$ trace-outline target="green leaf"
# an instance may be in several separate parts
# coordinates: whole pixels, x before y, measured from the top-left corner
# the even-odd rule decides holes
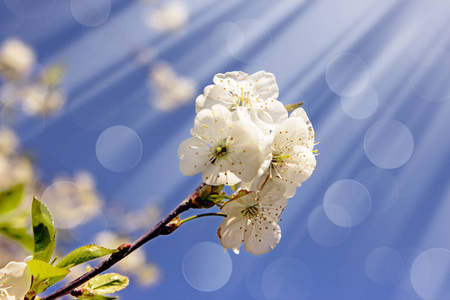
[[[16,228],[12,225],[15,224],[10,222],[6,222],[4,223],[0,223],[0,233],[18,242],[23,246],[29,250],[33,251],[34,247],[34,242],[33,238],[28,232],[26,228]]]
[[[59,267],[69,267],[69,268],[100,257],[117,252],[119,251],[115,249],[109,249],[105,248],[92,244],[91,245],[87,245],[79,248],[73,251],[61,260],[56,266]]]
[[[300,107],[304,104],[304,102],[300,102],[298,103],[297,103],[285,105],[286,110],[289,112],[290,112]]]
[[[33,199],[31,216],[32,218],[32,223],[34,239],[34,249],[33,258],[47,262],[49,262],[54,250],[55,246],[56,229],[55,229],[53,220],[49,211],[45,205],[34,197]]]
[[[128,277],[119,274],[113,273],[109,273],[107,274],[99,275],[90,280],[88,285],[91,290],[98,294],[110,294],[121,290],[125,288],[129,283]]]
[[[31,274],[33,275],[36,281],[43,281],[47,279],[52,278],[65,277],[69,272],[69,270],[65,268],[60,268],[53,266],[45,261],[33,259],[33,260],[28,261],[27,264],[29,266]]]
[[[10,211],[14,210],[20,203],[22,199],[24,188],[25,187],[22,184],[16,185],[9,189],[0,192],[0,214],[3,214]]]

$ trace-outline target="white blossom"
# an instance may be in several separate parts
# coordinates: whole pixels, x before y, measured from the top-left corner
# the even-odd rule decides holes
[[[188,8],[184,2],[178,1],[171,1],[166,3],[161,7],[152,11],[147,20],[147,24],[152,28],[159,31],[168,32],[175,31],[179,29],[187,23],[189,15]]]
[[[0,269],[0,299],[11,300],[22,300],[25,296],[30,288],[31,282],[31,274],[28,265],[24,262],[17,262],[13,261],[8,263],[4,268]]]
[[[25,44],[21,41],[15,38],[10,38],[4,42],[0,49],[0,75],[8,79],[13,80],[24,80],[31,72],[34,66],[35,62],[35,55],[33,50],[29,46]]]
[[[163,111],[170,111],[175,109],[193,99],[196,91],[196,83],[192,80],[186,77],[179,76],[168,63],[159,62],[151,71],[149,76],[150,82],[156,91],[154,99],[152,103],[155,107]]]
[[[233,185],[242,180],[249,181],[253,179],[257,172],[263,160],[262,154],[260,150],[260,131],[252,123],[239,121],[233,122],[231,112],[225,107],[221,105],[214,105],[211,110],[205,109],[198,113],[195,119],[194,127],[191,131],[193,137],[182,142],[179,147],[178,152],[180,170],[185,175],[192,175],[202,172],[202,179],[206,184],[215,185]]]
[[[23,92],[23,101],[22,105],[25,112],[30,115],[38,115],[43,116],[48,115],[60,110],[63,106],[66,100],[65,97],[59,90],[55,89],[48,90],[48,88],[42,85],[34,85],[25,88]]]
[[[266,158],[266,162],[268,162],[268,167],[267,172],[272,179],[281,180],[286,184],[286,192],[288,197],[292,197],[295,193],[297,187],[301,186],[301,183],[308,179],[312,174],[316,165],[315,155],[312,148],[314,145],[314,135],[310,136],[310,131],[304,119],[297,117],[290,117],[277,127],[273,133],[273,141],[271,145],[270,152]]]
[[[278,244],[281,238],[281,230],[277,223],[283,210],[287,203],[287,199],[284,195],[284,186],[274,181],[269,179],[264,185],[260,191],[254,191],[240,190],[235,197],[221,207],[221,211],[228,215],[219,226],[217,234],[223,247],[232,249],[238,254],[241,243],[245,244],[245,250],[256,255],[260,255],[268,252]]]
[[[216,85],[211,85],[206,87],[203,94],[197,97],[196,102],[196,111],[197,113],[204,109],[209,109],[216,104],[220,104],[235,112],[235,117],[242,120],[249,119],[253,122],[266,134],[287,118],[287,112],[282,103],[277,100],[279,93],[278,87],[275,78],[273,74],[262,71],[250,75],[240,71],[234,71],[223,74],[219,73],[214,77],[213,81]]]

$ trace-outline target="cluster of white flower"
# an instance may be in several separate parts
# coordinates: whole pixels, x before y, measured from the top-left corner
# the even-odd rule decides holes
[[[64,95],[59,86],[62,76],[63,71],[61,66],[55,65],[40,73],[37,79],[30,78],[36,66],[36,57],[32,48],[20,40],[15,38],[10,38],[3,43],[0,47],[0,77],[4,82],[3,88],[0,92],[0,99],[4,105],[12,107],[22,107],[27,114],[35,116],[39,115],[41,116],[51,114],[61,109],[66,100]]]
[[[268,252],[277,245],[281,237],[280,227],[277,223],[288,199],[294,195],[298,186],[311,176],[316,164],[316,154],[313,128],[303,108],[298,108],[289,115],[287,110],[278,99],[279,91],[273,74],[261,71],[251,75],[241,72],[230,72],[223,74],[217,74],[214,78],[214,84],[206,87],[203,94],[196,99],[196,116],[191,134],[194,136],[182,142],[178,150],[181,171],[185,175],[192,175],[202,172],[202,180],[209,185],[227,185],[232,186],[240,183],[240,187],[231,200],[220,207],[227,217],[219,226],[218,235],[223,246],[232,249],[237,253],[243,241],[246,250],[257,255]]]

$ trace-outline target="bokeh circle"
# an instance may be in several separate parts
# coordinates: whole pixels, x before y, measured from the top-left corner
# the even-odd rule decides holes
[[[193,288],[203,292],[210,292],[215,291],[223,287],[228,281],[231,276],[232,270],[232,261],[228,252],[224,252],[224,248],[220,245],[210,242],[202,242],[189,249],[184,257],[182,264],[182,268],[185,279]]]
[[[364,60],[357,55],[352,53],[344,53],[336,56],[330,61],[326,69],[326,81],[330,89],[335,93],[343,97],[354,97],[363,91],[369,83],[370,76],[368,67]]]
[[[364,141],[364,149],[367,156],[372,163],[381,168],[390,169],[398,168],[406,163],[412,155],[414,148],[414,138],[409,128],[401,122],[396,120],[387,119],[379,121],[371,126],[367,132]]]
[[[323,200],[323,205],[325,213],[332,222],[339,226],[346,227],[351,227],[359,224],[367,218],[371,208],[371,198],[366,188],[360,183],[354,180],[345,179],[336,182],[328,188]]]
[[[137,165],[141,158],[143,149],[141,140],[138,134],[133,130],[125,126],[112,126],[101,133],[97,140],[96,147],[96,154],[99,161],[106,169],[115,172],[122,172],[129,171]]]
[[[450,250],[442,248],[432,248],[434,249],[429,249],[421,253],[415,260],[412,266],[410,275],[412,287],[417,294],[424,299],[429,300],[435,300],[450,299],[450,287],[449,283],[450,269]]]

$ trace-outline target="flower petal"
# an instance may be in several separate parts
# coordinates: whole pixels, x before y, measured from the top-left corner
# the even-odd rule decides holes
[[[248,80],[255,88],[255,97],[262,100],[273,99],[277,99],[279,95],[279,91],[274,74],[263,71],[259,71],[251,75]]]
[[[255,255],[260,255],[268,252],[276,246],[279,242],[281,238],[281,230],[278,224],[274,222],[262,221],[254,221],[249,227],[248,225],[248,229],[244,234],[245,246],[245,250],[254,254]]]
[[[15,299],[23,299],[28,291],[30,287],[31,283],[31,274],[29,268],[27,264],[22,262],[9,262],[4,268],[0,270],[0,280],[2,288],[6,289],[9,296],[15,296],[14,300]]]
[[[243,241],[244,233],[247,227],[247,219],[242,218],[230,217],[226,217],[221,223],[218,228],[217,234],[220,240],[221,244],[224,248],[238,249]]]
[[[191,176],[200,172],[204,170],[209,162],[211,156],[209,148],[207,144],[201,139],[197,137],[193,137],[186,140],[181,143],[178,149],[178,157],[180,158],[179,165],[181,171],[184,175]]]
[[[260,145],[260,132],[252,123],[244,122],[234,122],[230,131],[230,135],[233,139],[229,144],[230,152],[228,157],[231,164],[229,169],[244,181],[249,181],[253,180],[257,173],[259,168],[264,160],[265,154],[261,152]]]

